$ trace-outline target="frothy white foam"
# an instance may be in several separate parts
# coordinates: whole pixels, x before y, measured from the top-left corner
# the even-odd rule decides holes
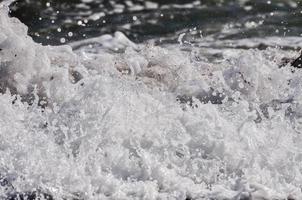
[[[135,45],[118,32],[114,37],[104,36],[99,40],[84,41],[74,53],[69,46],[54,47],[37,45],[27,34],[27,27],[14,18],[9,18],[5,6],[0,9],[0,45],[1,85],[17,95],[25,96],[30,92],[36,97],[33,105],[29,106],[7,92],[0,96],[0,174],[10,181],[16,191],[30,191],[37,189],[47,192],[58,198],[79,196],[85,199],[224,199],[238,199],[251,196],[255,199],[285,199],[289,194],[301,199],[301,142],[301,94],[301,70],[296,70],[294,74],[290,66],[279,68],[278,63],[284,55],[293,56],[294,52],[287,52],[276,49],[258,50],[237,50],[225,49],[218,58],[211,61],[204,56],[217,51],[198,48],[191,48],[184,51],[177,45],[170,45],[163,47],[147,44]],[[39,96],[45,97],[50,103],[43,111],[36,103]],[[177,99],[188,100],[189,104],[181,104]],[[0,196],[5,196],[8,191],[1,190]],[[101,44],[101,46],[85,46],[88,44]],[[120,51],[114,52],[115,47],[119,47]]]

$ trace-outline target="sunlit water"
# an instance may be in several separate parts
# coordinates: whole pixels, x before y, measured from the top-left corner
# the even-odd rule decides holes
[[[30,27],[30,33],[36,41],[46,44],[69,44],[58,46],[42,46],[27,35],[28,27],[18,20],[8,16],[8,1],[3,1],[0,7],[0,89],[2,93],[0,99],[0,198],[5,199],[19,193],[38,191],[49,194],[56,199],[204,199],[226,200],[260,199],[302,199],[302,149],[302,104],[302,70],[283,64],[284,58],[292,59],[298,56],[296,49],[301,47],[302,41],[294,25],[284,29],[264,25],[276,16],[292,15],[286,9],[299,10],[298,3],[289,1],[279,1],[278,5],[282,11],[273,13],[264,9],[262,14],[250,14],[256,18],[250,19],[243,14],[229,19],[222,16],[217,21],[217,26],[215,31],[216,19],[212,17],[212,23],[199,26],[180,27],[168,33],[150,33],[148,37],[144,33],[147,24],[141,25],[142,35],[133,27],[120,30],[118,26],[105,25],[128,34],[132,41],[121,32],[115,32],[110,29],[93,29],[101,31],[92,34],[81,16],[82,25],[75,29],[85,32],[84,38],[78,32],[68,28],[68,23],[54,23],[55,31],[51,33],[51,23]],[[202,22],[202,12],[209,7],[193,2],[184,5],[172,4],[165,11],[174,12],[184,9],[194,9],[186,14],[198,13]],[[248,11],[255,9],[247,0],[235,3],[216,5],[207,12],[227,12],[228,6]],[[149,2],[145,7],[127,6],[137,10],[136,19],[129,10],[132,20],[140,20],[140,10],[165,9],[164,5]],[[90,23],[100,20],[103,16],[90,13]],[[161,25],[160,17],[155,19],[154,27]],[[78,19],[72,26],[79,26]],[[293,18],[298,19],[298,15],[292,14]],[[268,31],[273,28],[275,34]]]

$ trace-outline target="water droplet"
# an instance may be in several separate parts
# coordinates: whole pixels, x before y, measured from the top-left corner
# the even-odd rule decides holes
[[[61,38],[60,41],[61,43],[65,43],[66,41],[66,39],[65,38]]]

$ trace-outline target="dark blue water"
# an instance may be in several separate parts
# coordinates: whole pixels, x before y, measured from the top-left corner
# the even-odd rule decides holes
[[[136,42],[141,42],[149,39],[168,40],[174,41],[177,32],[186,32],[192,29],[202,32],[203,36],[211,35],[219,37],[219,39],[230,39],[247,38],[271,36],[299,36],[302,32],[302,24],[301,15],[302,6],[299,1],[275,0],[276,1],[254,0],[241,1],[237,0],[214,1],[212,0],[195,1],[189,0],[173,0],[169,1],[157,0],[146,1],[138,0],[125,1],[113,0],[48,0],[19,0],[11,6],[11,15],[17,17],[29,27],[29,33],[37,41],[46,44],[60,44],[60,39],[64,37],[66,42],[97,36],[107,33],[112,33],[116,31],[122,31],[131,39]],[[223,29],[230,26],[241,30],[240,32],[224,34]],[[256,27],[247,29],[246,26],[252,23],[261,24]]]

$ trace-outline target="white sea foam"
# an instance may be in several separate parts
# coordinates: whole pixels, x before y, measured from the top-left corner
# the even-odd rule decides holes
[[[95,39],[74,43],[77,49],[74,53],[69,46],[52,47],[36,44],[27,34],[27,27],[16,19],[7,17],[7,7],[2,5],[0,9],[0,76],[1,86],[9,90],[0,96],[0,174],[14,186],[9,191],[30,191],[37,189],[47,192],[59,199],[77,197],[88,199],[241,199],[249,196],[253,199],[285,199],[289,194],[298,199],[302,199],[301,188],[302,177],[301,126],[301,71],[297,70],[293,73],[290,66],[279,68],[279,62],[285,56],[293,57],[296,53],[277,49],[256,50],[184,48],[179,45],[156,46],[152,44],[135,45],[120,33]],[[38,104],[37,98],[45,97],[49,105],[43,110]],[[30,93],[36,98],[30,107],[23,97]],[[8,191],[0,189],[0,196],[4,197]],[[187,100],[188,104],[180,103]]]

